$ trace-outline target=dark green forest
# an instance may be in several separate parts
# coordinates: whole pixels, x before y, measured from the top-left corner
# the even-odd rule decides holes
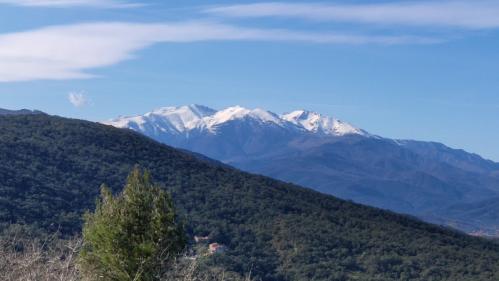
[[[290,184],[257,175],[253,175],[207,161],[158,143],[135,133],[89,122],[42,115],[0,117],[0,220],[3,229],[13,223],[30,225],[48,232],[59,231],[68,236],[81,232],[83,212],[94,208],[101,184],[106,183],[114,192],[118,192],[132,167],[138,165],[149,170],[157,183],[172,193],[174,201],[191,239],[193,235],[210,235],[214,241],[227,245],[227,252],[213,257],[210,262],[237,272],[250,272],[264,280],[468,280],[499,280],[499,246],[492,242],[426,223],[410,217],[352,203]]]

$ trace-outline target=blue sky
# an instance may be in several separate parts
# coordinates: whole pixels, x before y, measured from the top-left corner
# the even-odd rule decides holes
[[[293,1],[271,2],[233,1],[163,1],[57,0],[0,0],[0,108],[36,108],[52,114],[98,121],[122,115],[140,114],[162,106],[198,103],[218,109],[236,104],[248,107],[261,107],[279,113],[304,108],[340,118],[372,133],[388,137],[438,141],[499,161],[499,19],[499,1]]]

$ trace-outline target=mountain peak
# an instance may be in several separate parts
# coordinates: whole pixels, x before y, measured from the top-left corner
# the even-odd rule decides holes
[[[238,106],[229,107],[225,109],[221,110],[217,112],[211,117],[209,121],[210,125],[214,125],[224,123],[232,120],[248,118],[262,122],[269,122],[279,124],[283,123],[279,116],[269,111],[264,110],[259,108],[253,109],[249,109],[236,105]]]
[[[187,115],[196,116],[200,118],[212,115],[217,111],[205,106],[194,104],[190,104],[192,105],[188,105],[176,107],[162,107],[155,110],[151,112],[145,114],[154,115],[152,114],[168,116],[173,114],[186,116]]]
[[[301,127],[309,132],[326,134],[327,135],[342,136],[350,134],[354,134],[367,136],[369,134],[361,129],[357,128],[350,124],[335,118],[322,115],[318,113],[312,111],[302,110],[297,110],[283,115],[282,116],[283,119],[296,125]]]
[[[183,134],[190,135],[189,131],[196,130],[206,130],[216,134],[216,129],[219,125],[234,121],[243,122],[251,121],[262,126],[273,125],[295,132],[299,131],[332,136],[342,136],[352,134],[365,136],[369,136],[368,133],[347,123],[332,117],[325,116],[315,112],[304,110],[298,110],[282,115],[278,115],[270,111],[259,108],[249,109],[238,105],[229,107],[218,111],[202,105],[193,104],[177,107],[163,107],[140,116],[130,117],[122,117],[104,123],[118,127],[134,129],[150,136],[154,136],[166,134]]]

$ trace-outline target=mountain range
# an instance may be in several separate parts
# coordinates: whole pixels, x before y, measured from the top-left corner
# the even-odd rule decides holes
[[[494,215],[495,202],[499,202],[499,164],[463,150],[453,149],[440,143],[409,140],[389,139],[375,135],[341,120],[305,110],[299,110],[280,115],[263,109],[249,109],[238,106],[230,107],[218,111],[202,105],[190,105],[177,107],[164,107],[142,115],[129,117],[120,117],[103,123],[117,127],[131,129],[166,144],[204,155],[240,169],[294,183],[356,202],[417,216],[430,222],[447,225],[472,233],[487,235],[497,235],[499,228],[499,216]]]
[[[137,164],[149,170],[155,182],[171,193],[192,244],[194,235],[208,236],[210,240],[226,246],[225,253],[208,257],[205,265],[243,274],[250,272],[255,279],[265,281],[338,280],[394,280],[484,281],[499,280],[499,246],[496,242],[426,223],[412,217],[353,203],[311,190],[266,177],[246,173],[208,159],[199,160],[197,156],[160,143],[135,132],[86,121],[39,114],[0,116],[0,235],[13,224],[21,224],[40,231],[58,231],[66,236],[81,232],[81,218],[84,211],[94,209],[100,185],[106,183],[115,193],[120,191],[130,170]]]

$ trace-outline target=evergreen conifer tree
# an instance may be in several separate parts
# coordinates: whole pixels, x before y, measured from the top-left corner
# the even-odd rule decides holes
[[[85,280],[128,281],[155,281],[160,279],[162,274],[167,271],[169,262],[185,247],[186,242],[182,225],[178,222],[171,195],[153,184],[147,171],[143,172],[137,167],[129,175],[124,189],[119,195],[113,196],[109,188],[103,185],[101,189],[101,196],[97,203],[95,213],[86,213],[84,217],[83,238],[84,242],[79,261],[82,274]]]

